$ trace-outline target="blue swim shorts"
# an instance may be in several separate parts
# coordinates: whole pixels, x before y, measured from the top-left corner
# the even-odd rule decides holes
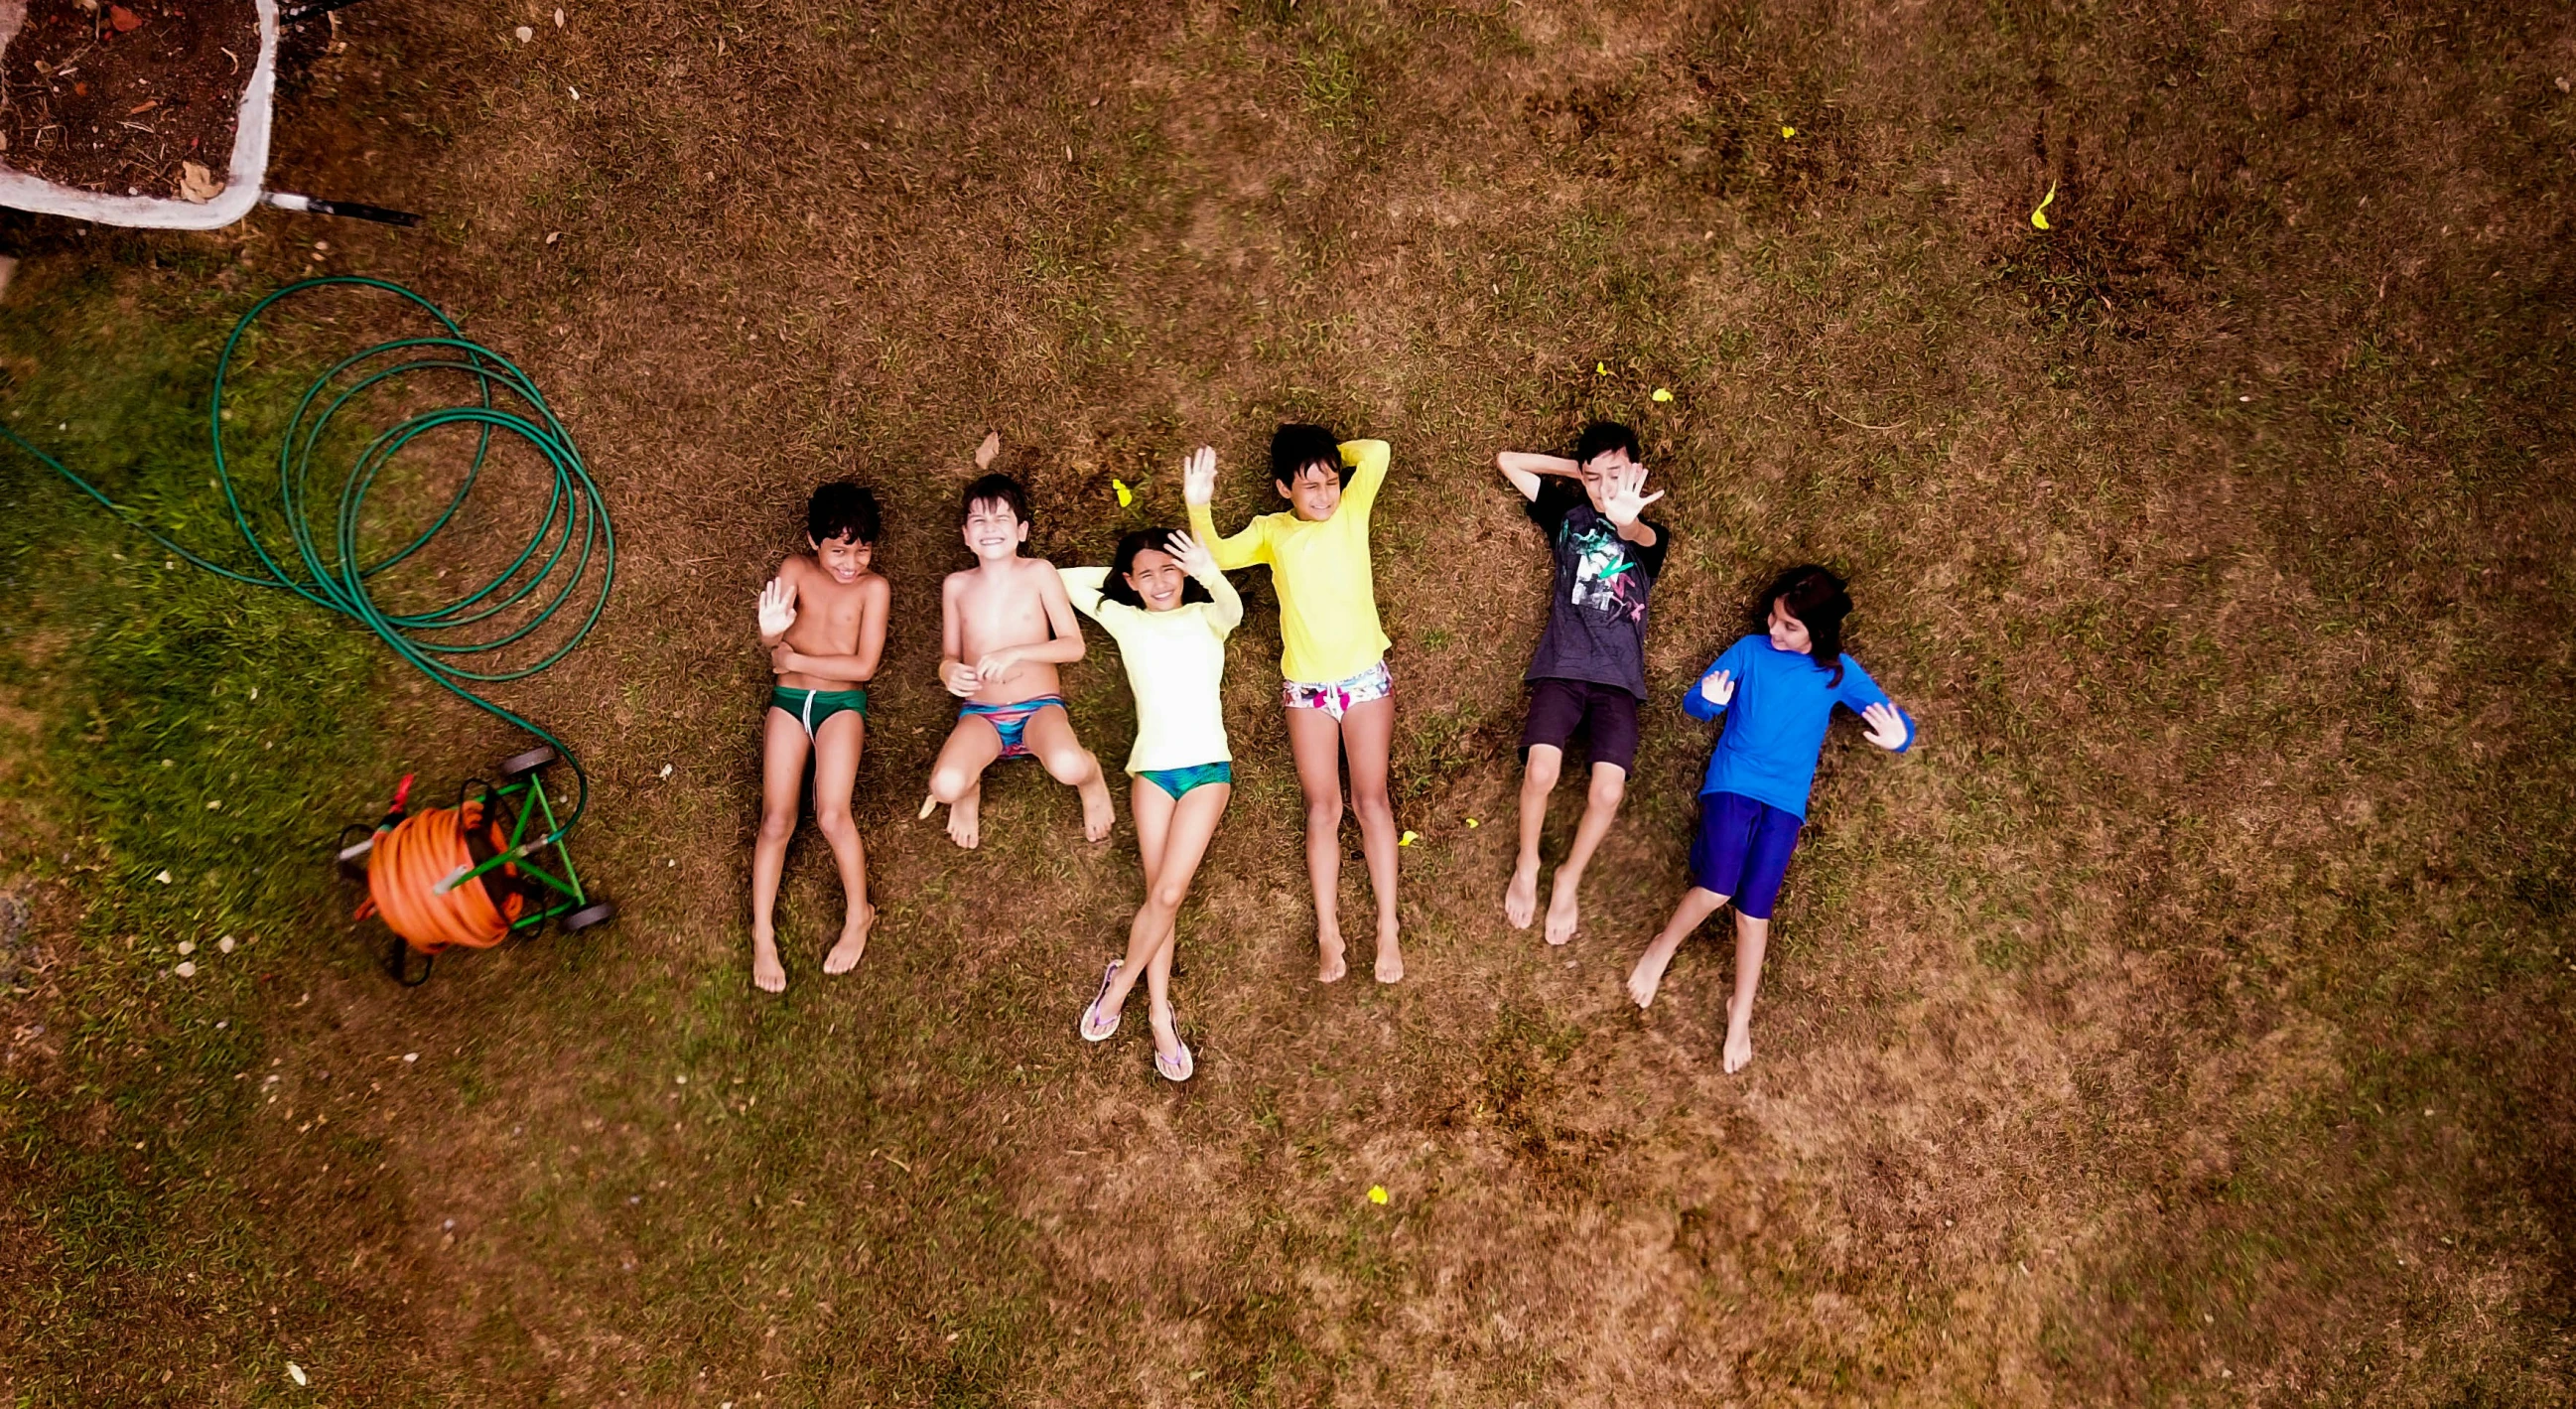
[[[1694,885],[1731,899],[1741,916],[1765,920],[1770,918],[1802,825],[1800,817],[1743,795],[1720,791],[1700,795],[1701,816],[1690,853],[1690,869]]]

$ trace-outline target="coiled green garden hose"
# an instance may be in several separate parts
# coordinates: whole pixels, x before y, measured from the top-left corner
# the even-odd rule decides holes
[[[397,655],[454,695],[547,742],[572,767],[579,788],[574,805],[555,831],[520,848],[526,852],[561,841],[587,809],[588,777],[573,750],[549,731],[470,688],[525,679],[552,666],[582,642],[603,613],[613,584],[615,544],[605,500],[566,430],[527,374],[505,356],[465,337],[460,326],[436,305],[400,284],[370,277],[339,275],[301,280],[264,296],[238,319],[218,359],[207,411],[216,480],[258,568],[242,571],[202,556],[155,531],[84,478],[0,422],[0,434],[137,531],[199,568],[248,585],[286,590],[365,625]],[[383,291],[426,311],[444,334],[388,340],[345,357],[309,383],[278,445],[278,499],[300,574],[263,538],[237,490],[224,445],[224,396],[235,355],[256,321],[270,308],[300,294],[337,286]],[[456,516],[481,476],[496,433],[523,440],[552,470],[543,513],[523,548],[497,573],[442,605],[416,612],[387,612],[374,600],[368,580],[422,551]],[[452,425],[472,425],[478,438],[473,459],[445,507],[408,544],[367,562],[358,542],[367,497],[393,456],[419,436]],[[424,373],[454,373],[474,379],[477,400],[411,414],[375,435],[354,458],[341,482],[328,546],[314,531],[312,511],[325,503],[311,492],[318,444],[332,421],[354,398],[383,383]],[[587,579],[597,583],[580,623],[536,661],[512,667],[478,668],[478,658],[518,645],[558,616]],[[519,618],[473,640],[453,636],[506,613]]]

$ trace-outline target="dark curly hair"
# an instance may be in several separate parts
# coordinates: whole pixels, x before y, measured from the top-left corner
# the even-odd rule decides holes
[[[846,537],[859,544],[875,545],[881,534],[880,508],[872,490],[846,478],[823,484],[814,489],[808,505],[807,532],[815,543]]]

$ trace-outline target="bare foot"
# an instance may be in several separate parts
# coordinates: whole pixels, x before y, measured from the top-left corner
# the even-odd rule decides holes
[[[1380,984],[1392,984],[1402,981],[1405,971],[1397,931],[1390,925],[1381,928],[1376,949],[1374,976]]]
[[[1093,778],[1080,792],[1084,813],[1084,829],[1087,841],[1099,842],[1111,835],[1115,825],[1115,809],[1107,782],[1095,771]]]
[[[1525,929],[1530,926],[1536,911],[1537,863],[1534,859],[1525,864],[1516,866],[1506,890],[1504,912],[1508,923],[1515,929]]]
[[[1579,875],[1571,876],[1561,867],[1553,880],[1545,928],[1545,939],[1551,945],[1564,945],[1575,935],[1579,920]]]
[[[1749,1032],[1749,1009],[1740,1011],[1731,1002],[1729,1025],[1722,1052],[1723,1071],[1731,1076],[1748,1066],[1753,1055]]]
[[[1167,1063],[1177,1062],[1182,1048],[1176,1029],[1176,1013],[1169,1004],[1151,1005],[1149,1019],[1153,1041],[1157,1056]]]
[[[753,980],[756,988],[772,994],[783,992],[787,979],[775,945],[774,936],[755,933],[753,937],[754,949]]]
[[[1001,444],[1001,438],[998,430],[991,430],[979,445],[974,458],[975,465],[980,470],[988,470],[998,455]]]
[[[980,780],[951,805],[947,828],[948,834],[961,848],[974,849],[980,845]]]
[[[1678,946],[1667,946],[1659,936],[1639,958],[1627,982],[1627,989],[1633,1001],[1642,1009],[1650,1007],[1657,993],[1662,978]]]
[[[1344,943],[1337,932],[1319,932],[1319,964],[1316,981],[1327,984],[1339,981],[1347,974]]]
[[[861,958],[877,917],[875,906],[863,904],[849,916],[840,939],[824,958],[823,969],[827,975],[837,975],[851,971]]]

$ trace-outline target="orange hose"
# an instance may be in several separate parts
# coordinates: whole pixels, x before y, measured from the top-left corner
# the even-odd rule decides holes
[[[466,840],[467,830],[482,824],[483,806],[470,799],[457,809],[432,808],[415,813],[388,831],[378,832],[368,860],[370,899],[387,924],[415,950],[430,956],[456,945],[485,949],[501,943],[524,908],[524,899],[513,890],[497,909],[481,877],[467,881],[442,895],[435,889],[442,879],[474,864]],[[496,847],[505,842],[495,822],[492,839]]]

